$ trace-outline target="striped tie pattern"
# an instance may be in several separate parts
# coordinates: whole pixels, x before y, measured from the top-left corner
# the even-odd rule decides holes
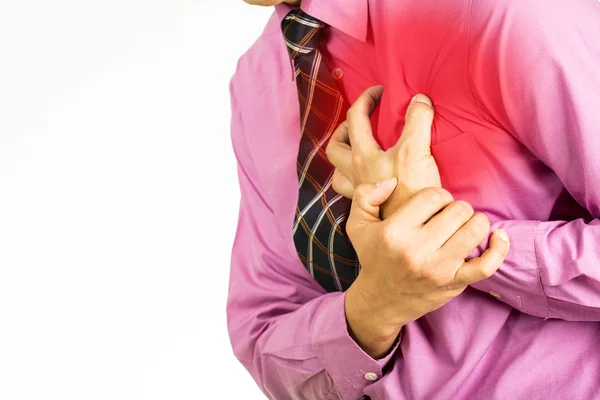
[[[299,197],[293,229],[295,245],[300,258],[310,273],[321,286],[329,292],[346,290],[357,277],[360,267],[355,251],[345,233],[345,225],[351,205],[350,201],[334,191],[332,187],[333,167],[328,160],[325,152],[326,146],[335,129],[342,120],[347,107],[323,59],[319,44],[325,24],[296,8],[287,15],[282,24],[283,33],[287,47],[294,64],[299,98],[302,133],[297,163],[299,187]]]

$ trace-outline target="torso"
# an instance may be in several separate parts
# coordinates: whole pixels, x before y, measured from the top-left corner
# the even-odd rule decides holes
[[[338,32],[329,42],[327,62],[331,69],[341,68],[344,77],[339,81],[348,100],[352,102],[369,86],[382,84],[387,88],[379,115],[375,120],[376,136],[384,149],[394,144],[403,128],[405,108],[413,95],[425,92],[435,103],[436,114],[432,137],[432,151],[439,166],[443,184],[458,199],[469,201],[477,211],[485,212],[492,221],[570,219],[590,216],[566,192],[555,174],[532,154],[506,129],[490,119],[473,98],[468,80],[467,19],[469,1],[458,1],[452,12],[433,16],[424,14],[416,1],[404,1],[402,14],[392,15],[399,8],[383,1],[376,3],[390,10],[372,13],[373,38],[365,44]],[[392,371],[367,389],[373,399],[396,399],[409,398],[436,399],[461,398],[503,398],[498,394],[513,393],[513,398],[594,398],[600,394],[600,358],[582,358],[600,343],[600,324],[548,320],[523,314],[485,293],[470,288],[444,307],[407,326],[399,354]],[[246,56],[244,68],[253,69],[258,79],[245,83],[244,93],[255,93],[255,98],[241,98],[244,127],[263,187],[267,189],[281,233],[287,241],[290,261],[298,259],[291,235],[298,195],[296,161],[300,134],[297,94],[290,63],[279,29],[279,22],[275,16],[260,40]],[[408,28],[417,25],[431,28],[417,32]],[[270,113],[266,119],[264,110],[286,110]],[[375,60],[392,60],[384,65]],[[544,370],[535,368],[544,363]]]

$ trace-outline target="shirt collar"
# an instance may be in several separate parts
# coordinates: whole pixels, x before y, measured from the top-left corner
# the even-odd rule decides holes
[[[301,0],[301,9],[308,14],[320,20],[330,26],[360,41],[365,42],[367,38],[368,22],[368,0]],[[282,20],[293,8],[286,4],[281,4],[276,6],[276,12],[281,22]]]

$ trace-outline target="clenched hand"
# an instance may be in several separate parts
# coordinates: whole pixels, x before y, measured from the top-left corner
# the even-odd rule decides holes
[[[372,136],[369,115],[378,104],[382,91],[379,86],[366,91],[349,110],[347,123],[336,132],[338,144],[347,148],[336,150],[335,145],[328,147],[328,154],[353,188],[353,203],[346,230],[355,248],[362,266],[359,276],[346,294],[346,315],[351,333],[367,353],[374,357],[381,357],[390,349],[403,326],[441,307],[464,291],[467,286],[489,277],[500,267],[510,249],[505,231],[496,231],[490,240],[488,249],[479,258],[465,260],[489,235],[490,225],[488,218],[480,213],[475,213],[467,202],[454,200],[449,192],[441,188],[438,170],[430,151],[430,132],[433,116],[433,108],[426,97],[417,97],[409,106],[405,126],[398,144],[388,151],[381,150]],[[342,157],[346,158],[343,166],[338,162]],[[383,208],[388,205],[387,215]]]

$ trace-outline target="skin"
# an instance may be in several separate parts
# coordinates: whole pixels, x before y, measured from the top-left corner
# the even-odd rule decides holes
[[[341,124],[334,134],[327,147],[327,156],[336,168],[332,187],[339,193],[351,199],[355,188],[361,183],[371,183],[397,176],[399,185],[390,198],[382,207],[382,218],[386,219],[401,204],[421,189],[429,187],[441,187],[440,175],[431,151],[431,135],[423,132],[431,132],[434,109],[431,101],[426,95],[418,95],[413,98],[406,119],[404,132],[396,144],[386,151],[382,150],[374,138],[371,127],[370,116],[381,100],[384,90],[381,85],[368,89],[350,109],[347,115],[347,121]]]
[[[407,111],[405,127],[397,144],[385,152],[379,147],[372,134],[370,116],[381,100],[383,88],[379,86],[368,89],[349,110],[346,122],[342,123],[331,139],[327,149],[328,158],[336,168],[333,185],[337,192],[353,200],[346,229],[361,262],[361,272],[346,294],[345,311],[350,333],[367,354],[374,358],[382,358],[392,349],[403,327],[407,324],[441,307],[464,291],[469,285],[489,277],[500,267],[509,250],[509,241],[506,232],[499,230],[492,235],[488,248],[479,258],[465,260],[489,235],[490,223],[485,215],[475,212],[468,202],[455,201],[450,193],[441,187],[439,172],[430,148],[431,129],[434,113],[432,101],[424,95],[415,96]],[[301,0],[243,0],[252,5],[272,6],[282,3],[299,5]]]
[[[349,329],[358,344],[372,357],[381,358],[389,352],[405,325],[441,307],[464,291],[469,285],[489,277],[500,267],[510,249],[506,232],[499,230],[492,235],[488,249],[480,257],[465,261],[468,256],[489,236],[490,222],[485,215],[475,212],[468,202],[455,201],[450,193],[441,187],[438,169],[430,150],[431,129],[434,112],[431,99],[419,94],[408,107],[405,126],[398,144],[384,152],[373,138],[369,116],[380,103],[383,87],[375,87],[367,90],[348,111],[347,122],[340,126],[328,146],[327,153],[333,163],[339,170],[339,176],[357,189],[352,190],[353,202],[346,229],[361,262],[362,270],[357,279],[347,292],[345,308]]]

